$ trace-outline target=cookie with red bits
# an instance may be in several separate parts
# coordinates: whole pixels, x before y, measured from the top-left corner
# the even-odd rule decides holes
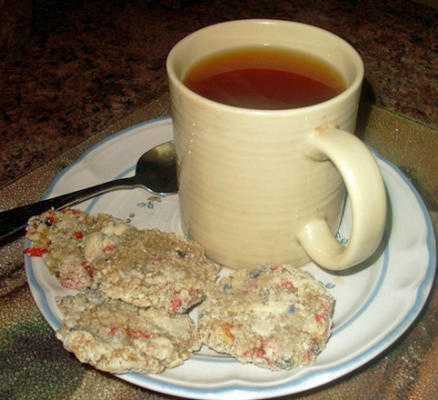
[[[30,256],[42,256],[50,272],[55,275],[63,287],[82,290],[88,288],[100,289],[109,297],[141,307],[163,308],[172,313],[181,313],[186,312],[204,299],[209,286],[215,283],[220,267],[207,259],[201,246],[194,242],[172,233],[163,232],[156,229],[139,229],[117,218],[106,214],[90,215],[81,211],[68,209],[63,211],[50,210],[29,220],[26,235],[32,242],[32,246],[24,251]]]
[[[141,307],[163,308],[170,313],[181,313],[186,312],[194,306],[204,300],[208,289],[217,280],[219,269],[217,265],[207,259],[201,246],[194,242],[172,233],[162,232],[157,229],[143,230],[128,230],[118,237],[118,241],[113,243],[108,241],[112,236],[112,232],[96,232],[84,238],[83,249],[87,263],[93,267],[93,276],[99,288],[109,297],[122,300],[128,303]]]
[[[32,243],[31,247],[25,249],[24,253],[30,256],[41,256],[45,263],[50,273],[54,275],[62,286],[66,288],[83,289],[92,286],[93,282],[92,268],[86,260],[81,247],[84,237],[94,232],[99,231],[109,223],[122,224],[122,221],[105,214],[92,216],[82,211],[69,208],[61,211],[50,210],[29,219],[26,229],[26,236]]]
[[[143,374],[152,373],[159,373],[166,368],[173,368],[183,363],[195,351],[199,350],[201,344],[194,322],[185,314],[170,314],[162,309],[146,309],[137,307],[118,300],[110,299],[99,291],[87,290],[74,296],[67,296],[57,299],[58,305],[63,314],[62,320],[63,326],[55,333],[66,349],[74,353],[81,362],[90,364],[99,369],[113,373],[122,374],[131,372]]]
[[[207,299],[198,307],[198,327],[201,339],[206,346],[220,353],[225,353],[244,363],[250,363],[273,370],[289,369],[312,362],[325,346],[331,332],[334,299],[324,286],[311,275],[301,269],[286,265],[275,266],[271,265],[262,265],[257,267],[235,271],[218,282]]]

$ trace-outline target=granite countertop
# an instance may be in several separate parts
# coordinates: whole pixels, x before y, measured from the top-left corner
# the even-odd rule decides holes
[[[196,29],[220,21],[244,18],[275,18],[310,23],[333,32],[346,39],[358,50],[365,63],[365,81],[357,133],[382,155],[400,168],[415,186],[425,202],[436,230],[438,225],[438,13],[433,1],[369,0],[347,2],[339,0],[276,1],[266,0],[157,0],[105,1],[5,0],[0,5],[0,210],[35,201],[42,196],[57,173],[97,141],[121,129],[145,120],[168,114],[167,82],[164,58],[177,41]],[[93,394],[103,399],[161,399],[170,397],[139,388],[82,365],[62,349],[32,300],[23,270],[22,237],[17,236],[0,244],[0,364],[8,366],[0,370],[0,398],[33,399],[84,399]],[[423,311],[409,330],[392,346],[376,359],[338,381],[302,394],[284,398],[323,399],[438,399],[438,291],[435,286]],[[57,378],[52,379],[54,368]]]
[[[438,11],[411,1],[384,0],[351,2],[339,1],[282,1],[260,0],[237,1],[181,0],[152,1],[148,0],[119,1],[61,2],[53,0],[36,0],[23,11],[32,12],[29,30],[20,25],[1,21],[3,26],[16,27],[12,37],[25,36],[0,55],[0,121],[1,155],[0,188],[69,148],[91,136],[111,122],[142,106],[167,90],[165,59],[171,47],[180,39],[197,28],[220,21],[242,18],[279,18],[314,24],[338,34],[355,46],[363,58],[366,71],[366,84],[364,92],[372,102],[391,111],[436,129],[438,125]],[[31,2],[27,0],[11,0],[19,7]],[[22,24],[26,24],[26,15],[13,16]]]

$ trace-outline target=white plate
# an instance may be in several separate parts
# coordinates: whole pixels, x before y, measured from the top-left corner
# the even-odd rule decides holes
[[[390,208],[388,224],[382,248],[371,261],[347,273],[329,273],[311,264],[303,267],[326,285],[336,299],[333,334],[324,350],[312,365],[282,372],[273,372],[250,365],[243,365],[230,358],[202,349],[181,366],[156,375],[124,374],[120,378],[145,388],[178,396],[203,399],[253,399],[273,397],[298,392],[325,384],[357,368],[376,356],[394,342],[414,320],[423,306],[431,288],[436,266],[436,253],[432,225],[426,209],[416,190],[396,167],[375,154],[386,185]],[[51,197],[115,178],[132,175],[136,160],[145,150],[172,138],[172,127],[170,117],[143,123],[122,131],[97,144],[56,177],[45,197]],[[140,188],[107,193],[76,207],[92,213],[106,212],[129,220],[138,227],[157,227],[163,230],[180,233],[177,195],[156,199]],[[71,293],[71,290],[62,288],[48,272],[41,258],[25,258],[26,270],[30,287],[37,305],[54,330],[61,326],[60,315],[54,300],[55,296]],[[350,223],[349,207],[347,206],[339,234],[339,240],[347,240]]]

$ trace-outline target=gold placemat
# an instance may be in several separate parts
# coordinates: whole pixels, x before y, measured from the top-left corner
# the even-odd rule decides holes
[[[87,400],[91,399],[114,400],[146,400],[175,398],[137,387],[108,374],[81,363],[64,348],[40,313],[33,300],[26,282],[22,253],[24,238],[17,236],[0,245],[0,399],[14,399]],[[370,363],[341,379],[305,393],[283,397],[283,399],[338,400],[401,399],[426,400],[438,398],[438,320],[438,291],[435,289],[417,321],[397,343]],[[438,136],[436,131],[418,125],[373,106],[369,111],[361,136],[383,155],[403,168],[424,195],[436,229],[437,223],[436,195],[438,182],[435,178],[437,169],[434,163]],[[114,133],[143,121],[169,114],[169,99],[165,94],[154,102],[131,114],[43,166],[37,169],[0,191],[0,209],[6,209],[39,200],[58,173],[76,159],[91,146]],[[422,158],[412,153],[413,142]]]

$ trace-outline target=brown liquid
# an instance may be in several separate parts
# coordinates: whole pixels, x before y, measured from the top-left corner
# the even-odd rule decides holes
[[[286,109],[310,106],[331,99],[346,89],[346,85],[342,77],[334,68],[324,61],[304,53],[288,50],[263,46],[236,49],[218,53],[201,60],[190,69],[184,78],[184,82],[187,87],[204,97],[225,104],[244,108],[263,109]]]

